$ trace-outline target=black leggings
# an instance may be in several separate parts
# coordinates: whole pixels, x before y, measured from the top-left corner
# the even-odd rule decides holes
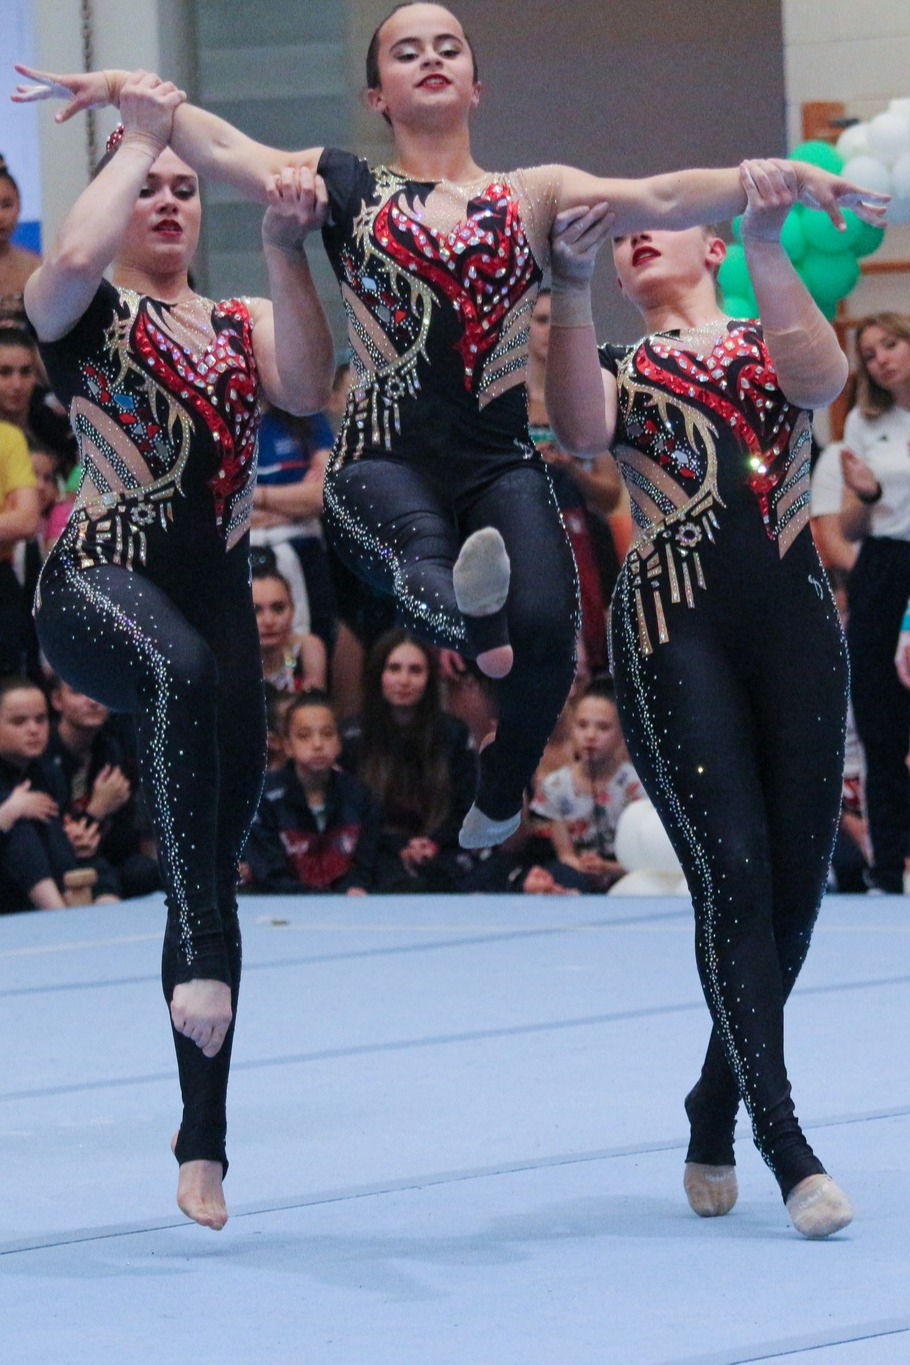
[[[865,792],[873,857],[873,881],[883,892],[902,893],[905,859],[910,851],[910,778],[905,761],[910,733],[910,693],[900,682],[893,662],[901,622],[910,591],[910,542],[883,538],[866,538],[850,576],[848,590],[850,610],[847,631],[851,669],[851,688],[855,719],[866,760]]]
[[[65,552],[54,555],[42,579],[37,622],[40,644],[53,668],[73,686],[115,710],[135,715],[141,777],[155,827],[166,894],[167,921],[162,960],[162,986],[168,1004],[177,983],[214,978],[230,985],[235,1015],[242,963],[236,900],[237,867],[258,802],[264,773],[265,725],[258,638],[248,589],[241,583],[208,587],[185,570],[186,598],[179,602],[142,574],[118,567],[78,568]],[[177,1151],[178,1160],[215,1159],[225,1164],[225,1102],[234,1024],[216,1058],[207,1059],[196,1045],[173,1030],[184,1106]]]
[[[505,819],[517,811],[566,699],[574,676],[577,617],[577,584],[573,557],[545,467],[537,459],[498,466],[494,461],[451,457],[445,481],[421,467],[388,458],[362,458],[330,473],[325,484],[326,526],[341,559],[374,589],[395,597],[401,623],[428,642],[473,657],[488,646],[475,623],[459,614],[453,591],[452,568],[463,541],[476,530],[492,525],[501,532],[511,561],[512,576],[507,609],[508,637],[514,649],[514,668],[495,688],[499,718],[495,742],[481,753],[477,806],[492,819]]]
[[[669,640],[647,657],[639,653],[634,596],[628,568],[621,573],[613,603],[612,639],[620,717],[634,765],[670,836],[687,878],[695,912],[697,966],[714,1025],[701,1077],[687,1101],[692,1136],[687,1160],[720,1165],[733,1163],[733,1132],[740,1095],[750,1116],[757,1147],[777,1178],[784,1198],[801,1179],[824,1170],[799,1129],[784,1061],[783,1007],[805,959],[824,889],[839,816],[847,681],[846,654],[837,614],[808,534],[804,531],[781,562],[775,543],[749,545],[750,553],[703,553],[707,586],[693,606],[665,604]]]

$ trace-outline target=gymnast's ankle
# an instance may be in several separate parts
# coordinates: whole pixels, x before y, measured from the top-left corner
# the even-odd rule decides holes
[[[690,1139],[685,1162],[700,1165],[731,1168],[735,1165],[734,1148],[734,1138],[738,1097],[734,1104],[726,1100],[712,1104],[705,1099],[702,1081],[699,1081],[685,1098],[684,1105],[690,1128]]]

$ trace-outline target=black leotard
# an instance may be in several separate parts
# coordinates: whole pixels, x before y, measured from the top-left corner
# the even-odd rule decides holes
[[[612,605],[611,642],[622,725],[634,764],[665,824],[688,880],[695,910],[697,965],[714,1026],[701,1079],[686,1103],[693,1130],[688,1160],[721,1165],[733,1162],[733,1128],[740,1094],[746,1103],[759,1149],[776,1176],[785,1197],[800,1180],[822,1170],[796,1120],[783,1056],[783,1006],[803,963],[826,882],[839,813],[847,684],[845,649],[837,613],[808,529],[809,415],[785,401],[757,323],[733,323],[701,356],[683,348],[673,336],[657,334],[631,347],[602,348],[602,363],[618,376],[620,415],[614,452],[630,492],[638,535],[620,575]]]
[[[461,617],[452,589],[452,566],[465,537],[484,526],[496,526],[505,541],[512,565],[507,631],[516,656],[512,672],[498,687],[499,723],[496,741],[483,752],[477,803],[488,816],[501,819],[514,814],[564,702],[573,678],[576,594],[573,560],[545,467],[529,438],[524,384],[529,319],[542,274],[531,240],[542,255],[552,213],[547,168],[483,178],[470,187],[411,181],[342,152],[326,150],[318,166],[331,198],[331,225],[322,232],[348,314],[354,377],[342,426],[325,485],[326,524],[336,549],[354,571],[376,589],[395,596],[401,621],[428,641],[474,656],[491,646],[481,620]]]
[[[252,347],[252,322],[245,302],[199,299],[171,306],[103,283],[86,313],[63,339],[40,347],[53,388],[66,405],[80,444],[84,475],[69,522],[42,571],[36,615],[40,643],[53,667],[76,688],[136,718],[141,773],[154,821],[169,908],[161,977],[168,1002],[177,983],[202,978],[222,980],[232,988],[235,1010],[240,974],[240,941],[235,894],[238,861],[258,802],[264,768],[264,710],[259,647],[249,581],[248,525],[255,474],[260,382]],[[217,1057],[207,1060],[192,1041],[174,1033],[185,1107],[177,1158],[224,1160],[224,1106],[233,1028]]]

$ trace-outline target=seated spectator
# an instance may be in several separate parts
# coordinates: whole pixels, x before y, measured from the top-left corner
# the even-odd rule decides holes
[[[374,886],[380,831],[380,808],[367,788],[355,776],[335,768],[342,746],[335,718],[325,692],[308,692],[293,698],[285,713],[285,741],[289,757],[283,768],[269,772],[246,852],[246,888],[254,891],[365,894]]]
[[[379,801],[382,812],[381,862],[378,891],[448,891],[462,889],[476,861],[458,847],[458,831],[473,800],[476,783],[476,753],[466,726],[441,710],[436,663],[432,652],[400,628],[382,635],[369,654],[364,680],[364,703],[361,724],[347,733],[343,764],[358,775]]]
[[[259,431],[258,469],[251,524],[251,543],[256,549],[269,548],[274,552],[277,568],[289,584],[294,605],[294,630],[300,634],[314,633],[322,640],[328,654],[333,645],[335,622],[334,592],[321,523],[324,477],[333,441],[331,429],[324,415],[295,416],[265,404]]]
[[[93,870],[98,900],[118,900],[109,870],[97,860],[97,836],[86,823],[63,815],[64,802],[52,768],[44,758],[49,736],[48,704],[42,690],[26,678],[13,676],[0,681],[0,908],[4,911],[63,908],[67,904],[65,889],[68,875],[76,871]]]
[[[26,651],[26,672],[35,680],[41,680],[38,644],[32,617],[32,609],[41,568],[50,549],[63,527],[72,504],[72,499],[63,500],[57,469],[57,458],[52,452],[34,448],[30,452],[31,463],[35,475],[39,508],[39,520],[35,535],[16,543],[13,554],[13,568],[23,593],[24,627],[27,640]]]
[[[25,283],[42,262],[38,254],[14,243],[12,238],[20,220],[21,202],[18,186],[8,168],[4,157],[0,154],[0,325],[23,324],[26,318],[23,299]]]
[[[12,560],[18,543],[35,535],[39,520],[39,504],[35,478],[25,438],[17,428],[0,420],[0,676],[7,673],[20,673],[25,669],[28,644],[25,626],[25,603],[23,591],[14,571]]]
[[[288,758],[285,736],[285,714],[289,705],[293,702],[295,694],[280,691],[267,681],[264,685],[266,707],[267,743],[266,768],[270,771],[283,768]]]
[[[16,426],[22,431],[30,445],[50,450],[57,456],[61,471],[70,472],[76,460],[76,441],[65,412],[49,389],[40,382],[43,371],[35,342],[23,327],[0,327],[0,419]]]
[[[549,868],[557,882],[591,892],[604,890],[624,872],[614,855],[615,832],[620,815],[627,805],[645,795],[628,758],[620,727],[618,713],[609,684],[596,681],[588,685],[575,706],[572,727],[575,761],[551,772],[543,780],[531,804],[531,815],[546,822],[557,865]]]
[[[74,821],[85,821],[98,835],[96,852],[117,874],[122,899],[146,895],[162,887],[156,860],[141,850],[140,820],[136,808],[137,776],[129,755],[108,725],[110,710],[61,680],[53,679],[50,698],[56,718],[47,749],[47,761],[59,774],[59,790],[64,794],[66,815]]]
[[[293,629],[294,610],[292,596],[288,582],[278,570],[262,564],[254,567],[252,576],[254,604],[259,635],[264,680],[281,692],[299,692],[314,689],[325,690],[327,679],[327,658],[324,643],[314,634],[296,634]]]

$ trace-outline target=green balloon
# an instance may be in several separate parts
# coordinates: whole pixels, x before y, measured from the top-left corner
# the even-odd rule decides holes
[[[740,242],[741,240],[741,231],[743,214],[739,214],[734,217],[731,222],[731,227],[732,235],[735,241]]]
[[[789,213],[782,227],[780,240],[784,250],[791,262],[798,262],[803,256],[807,248],[807,243],[802,221],[803,209],[801,205],[796,205]]]
[[[718,280],[724,295],[732,295],[738,297],[746,297],[752,292],[752,288],[743,246],[735,243],[727,247],[726,257],[719,267]]]
[[[854,244],[859,236],[861,221],[851,210],[844,210],[844,217],[847,227],[843,230],[839,230],[825,213],[819,210],[805,210],[802,221],[803,232],[808,245],[824,252],[835,254],[846,251],[854,253]]]
[[[797,267],[798,272],[815,300],[823,310],[847,295],[859,279],[860,271],[858,263],[854,255],[848,252],[832,253],[809,248]]]
[[[758,317],[758,311],[755,299],[751,298],[725,294],[722,299],[722,305],[724,312],[735,318],[753,319]]]
[[[829,143],[819,140],[809,140],[800,143],[790,151],[789,156],[790,160],[800,160],[822,168],[839,175],[843,168],[844,161],[836,147]]]
[[[880,246],[885,234],[885,230],[858,219],[859,227],[857,236],[852,245],[853,254],[858,258],[872,254]]]

